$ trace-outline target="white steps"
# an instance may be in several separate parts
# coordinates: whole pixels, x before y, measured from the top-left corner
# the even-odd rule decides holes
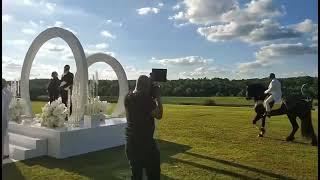
[[[9,135],[9,154],[10,158],[17,160],[22,160],[40,156],[47,155],[47,141],[46,139],[42,139],[30,137],[24,135],[13,133],[8,133]]]

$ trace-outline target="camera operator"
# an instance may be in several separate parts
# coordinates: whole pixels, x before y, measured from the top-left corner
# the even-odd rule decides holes
[[[163,109],[162,104],[160,96],[160,86],[155,83],[152,79],[142,74],[137,80],[135,89],[133,92],[129,92],[125,99],[125,105],[127,121],[126,136],[126,153],[129,163],[131,167],[132,175],[131,179],[136,180],[142,180],[143,173],[143,169],[147,170],[146,171],[147,178],[151,180],[160,180],[160,152],[157,144],[153,136],[154,131],[155,127],[154,118],[158,119],[162,119]]]

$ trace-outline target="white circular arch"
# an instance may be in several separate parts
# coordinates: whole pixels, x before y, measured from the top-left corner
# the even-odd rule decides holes
[[[115,72],[118,79],[119,87],[119,96],[117,105],[112,114],[113,117],[116,117],[121,116],[125,114],[124,100],[129,90],[128,82],[126,74],[121,64],[113,57],[107,54],[101,53],[97,53],[89,56],[87,58],[88,67],[89,67],[93,64],[99,62],[104,62],[111,66],[112,68]]]
[[[77,73],[75,74],[74,83],[79,83],[80,85],[79,93],[80,93],[80,104],[86,104],[87,100],[87,88],[86,84],[88,83],[88,67],[85,54],[82,46],[80,42],[76,36],[71,32],[67,30],[57,27],[53,27],[47,29],[39,34],[33,41],[26,54],[22,68],[21,75],[21,97],[26,101],[27,105],[27,114],[32,115],[31,103],[30,99],[29,80],[31,67],[35,57],[37,53],[43,44],[49,40],[58,37],[64,40],[68,45],[71,49],[75,59],[76,63]],[[81,106],[80,112],[84,112],[84,106]],[[82,82],[77,82],[78,79]],[[50,73],[52,72],[47,72]]]

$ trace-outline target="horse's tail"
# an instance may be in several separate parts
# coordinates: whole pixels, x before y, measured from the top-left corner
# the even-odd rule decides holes
[[[314,134],[314,131],[312,123],[311,113],[311,109],[308,109],[304,116],[299,118],[302,120],[301,121],[301,132],[302,136],[307,138],[309,139],[310,137],[311,139]]]

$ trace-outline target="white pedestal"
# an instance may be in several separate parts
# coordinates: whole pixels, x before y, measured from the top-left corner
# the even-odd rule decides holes
[[[125,144],[125,138],[126,118],[111,118],[113,119],[108,119],[103,122],[101,122],[99,126],[90,128],[86,127],[74,128],[59,128],[53,129],[42,127],[38,124],[29,126],[13,123],[9,123],[9,132],[10,132],[36,138],[46,138],[48,143],[48,156],[54,157],[60,159],[91,152],[118,146]]]
[[[94,115],[84,115],[84,127],[86,127],[90,128],[99,126],[101,122],[105,120],[105,116],[102,114],[98,114]]]

